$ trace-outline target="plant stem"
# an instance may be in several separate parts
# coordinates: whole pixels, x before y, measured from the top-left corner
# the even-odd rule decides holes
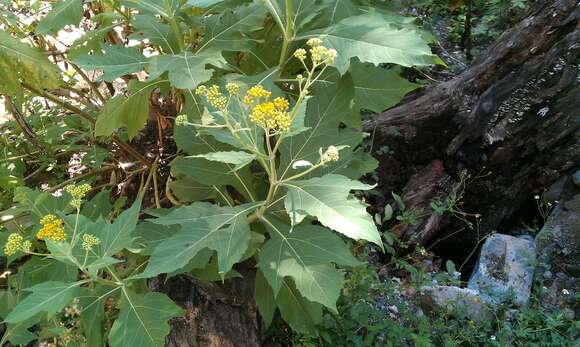
[[[164,5],[167,12],[169,16],[167,19],[170,25],[176,36],[177,41],[180,51],[183,51],[185,47],[184,45],[184,41],[183,36],[180,30],[177,22],[174,16],[175,15],[172,10],[171,5],[168,0],[164,0]]]
[[[286,9],[285,18],[286,19],[285,28],[281,52],[279,62],[280,71],[279,69],[280,76],[282,74],[283,68],[282,68],[285,62],[287,56],[289,43],[293,40],[294,36],[294,23],[293,19],[294,15],[293,6],[293,0],[285,0]]]

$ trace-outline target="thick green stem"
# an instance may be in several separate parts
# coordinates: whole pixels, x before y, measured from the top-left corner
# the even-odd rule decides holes
[[[283,66],[285,62],[288,52],[288,48],[289,44],[294,38],[294,23],[293,19],[294,17],[293,4],[293,0],[285,0],[286,10],[285,17],[286,21],[284,31],[284,35],[282,47],[279,61],[280,73],[281,74],[283,70]]]
[[[177,41],[180,51],[183,51],[185,47],[184,45],[184,41],[183,36],[176,20],[171,5],[168,0],[164,0],[164,5],[169,16],[167,19],[172,29],[176,36]]]

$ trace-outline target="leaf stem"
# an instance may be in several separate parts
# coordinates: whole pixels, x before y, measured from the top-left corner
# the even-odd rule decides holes
[[[289,43],[294,39],[294,23],[293,18],[294,14],[293,7],[293,0],[285,0],[286,9],[285,17],[286,21],[284,30],[284,34],[281,52],[278,65],[280,66],[279,74],[281,75],[283,71],[283,66],[285,62],[287,56]]]

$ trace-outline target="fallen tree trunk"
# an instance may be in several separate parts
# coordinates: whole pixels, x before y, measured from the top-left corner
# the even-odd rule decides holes
[[[428,214],[415,225],[399,228],[396,232],[402,238],[424,246],[434,241],[436,235],[443,238],[466,226],[459,218],[443,218],[429,212],[431,202],[441,200],[459,192],[464,203],[459,207],[464,211],[482,215],[480,220],[474,220],[477,233],[465,233],[444,247],[452,250],[451,258],[463,259],[484,234],[513,225],[521,212],[535,203],[531,196],[541,193],[546,187],[580,165],[580,92],[578,70],[580,59],[580,7],[575,0],[544,1],[531,10],[524,19],[504,34],[475,61],[471,67],[453,79],[436,86],[425,88],[408,96],[401,104],[364,123],[364,130],[373,134],[375,149],[385,145],[393,149],[393,153],[377,157],[381,164],[379,169],[380,187],[388,196],[391,191],[401,191],[408,208],[417,208]],[[470,172],[471,178],[461,180],[461,171]]]

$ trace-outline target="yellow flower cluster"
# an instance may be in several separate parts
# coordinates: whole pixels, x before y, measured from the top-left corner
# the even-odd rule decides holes
[[[196,94],[205,96],[207,101],[214,107],[220,110],[224,110],[227,108],[228,100],[222,93],[218,85],[213,85],[209,87],[209,88],[203,85],[196,88]]]
[[[261,85],[257,85],[252,87],[246,92],[245,98],[244,96],[243,102],[248,105],[258,101],[261,98],[267,99],[271,96],[271,92],[267,90],[262,86]]]
[[[328,65],[332,64],[337,56],[337,51],[334,49],[329,49],[323,46],[323,41],[318,38],[312,38],[307,41],[307,45],[310,46],[309,52],[314,66],[322,63]],[[294,57],[304,62],[307,56],[306,50],[302,48],[298,48],[294,53]]]
[[[187,124],[188,120],[187,115],[183,114],[179,115],[175,118],[175,125],[177,126],[181,126]]]
[[[254,106],[250,115],[250,119],[252,122],[269,129],[287,131],[290,127],[292,120],[290,114],[288,113],[289,103],[285,98],[278,97],[273,100],[274,101],[261,103]]]
[[[75,184],[71,185],[68,185],[65,189],[72,197],[72,199],[70,203],[71,206],[78,209],[81,206],[82,200],[86,195],[92,189],[90,185],[89,184],[73,185]]]
[[[21,235],[16,233],[11,233],[8,237],[7,241],[4,247],[4,254],[7,256],[11,256],[15,254],[19,251],[25,252],[26,253],[30,251],[32,245],[30,241],[25,241]]]
[[[42,228],[37,232],[36,237],[39,239],[45,239],[51,240],[55,242],[61,242],[65,240],[66,236],[65,231],[62,225],[63,221],[52,214],[48,214],[41,219]]]
[[[325,163],[337,161],[339,160],[339,152],[337,148],[337,147],[330,145],[327,149],[321,156],[321,161],[323,164]]]
[[[307,55],[306,49],[300,48],[296,50],[294,54],[294,57],[302,61],[303,61],[306,59]]]
[[[82,238],[83,240],[81,247],[87,251],[91,251],[92,247],[101,243],[101,240],[97,237],[91,234],[84,234]]]
[[[226,85],[226,89],[230,95],[235,95],[239,92],[240,88],[240,86],[234,83],[229,83],[227,84]]]

